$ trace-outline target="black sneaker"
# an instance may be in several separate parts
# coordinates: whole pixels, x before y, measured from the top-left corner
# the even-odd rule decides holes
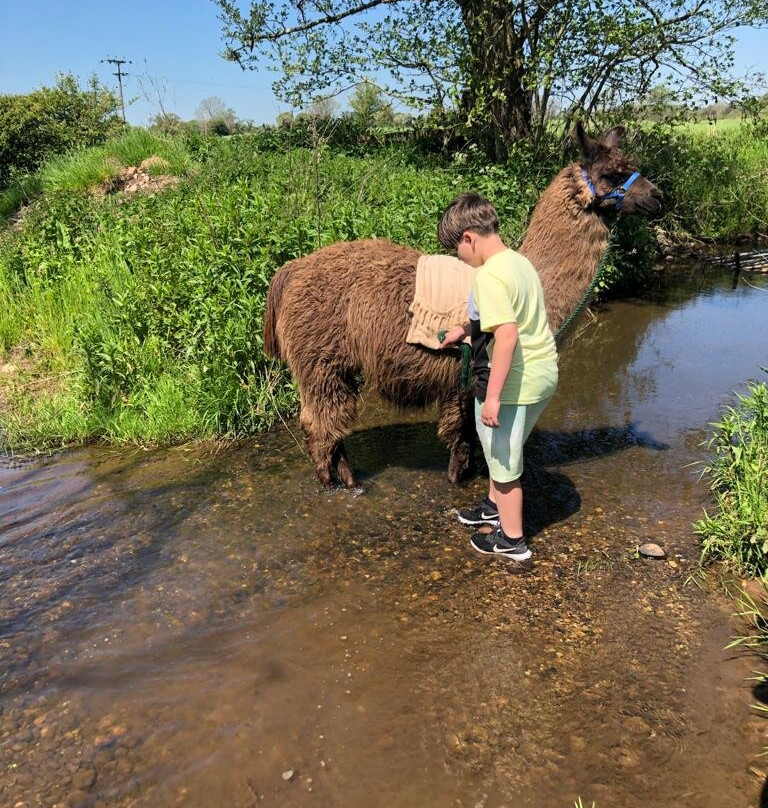
[[[508,558],[518,561],[524,561],[530,558],[532,554],[524,538],[510,541],[503,533],[500,527],[488,534],[478,533],[473,536],[470,541],[472,547],[480,553]]]
[[[472,526],[486,524],[497,526],[500,524],[497,506],[486,496],[477,507],[471,508],[458,511],[458,520],[463,524]]]

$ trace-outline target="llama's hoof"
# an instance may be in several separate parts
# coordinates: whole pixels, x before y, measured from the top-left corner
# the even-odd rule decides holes
[[[470,463],[470,457],[469,448],[466,443],[462,443],[451,451],[448,470],[448,479],[454,486],[459,484],[464,474],[468,470]]]

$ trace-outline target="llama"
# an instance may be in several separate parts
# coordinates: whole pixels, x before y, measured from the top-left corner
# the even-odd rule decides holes
[[[346,487],[356,487],[356,479],[343,443],[355,416],[361,376],[367,390],[401,407],[423,407],[436,402],[439,407],[438,436],[450,449],[448,477],[455,484],[471,461],[475,437],[472,397],[459,386],[459,362],[456,354],[406,343],[419,250],[381,240],[364,240],[334,244],[289,262],[279,269],[270,284],[264,322],[264,352],[287,363],[297,382],[301,400],[299,421],[318,477],[323,485],[330,485],[334,471]],[[540,273],[550,327],[555,333],[583,297],[594,278],[608,243],[610,224],[618,212],[651,215],[660,209],[658,189],[635,169],[617,147],[624,128],[614,128],[600,140],[592,140],[579,124],[575,133],[584,161],[566,166],[541,195],[520,249]]]

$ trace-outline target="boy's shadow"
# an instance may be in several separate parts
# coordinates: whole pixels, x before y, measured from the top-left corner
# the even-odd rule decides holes
[[[532,539],[543,529],[566,519],[579,511],[581,506],[581,497],[571,479],[561,472],[550,471],[534,462],[527,461],[525,470],[521,479],[524,498],[524,520],[527,536]]]
[[[658,451],[665,450],[668,446],[637,430],[631,422],[621,427],[597,427],[570,433],[546,430],[536,430],[531,436],[526,446],[525,471],[522,478],[524,497],[524,518],[531,536],[550,525],[563,520],[580,510],[581,498],[571,479],[561,471],[549,471],[544,466],[563,466],[614,454],[629,448],[638,446]]]

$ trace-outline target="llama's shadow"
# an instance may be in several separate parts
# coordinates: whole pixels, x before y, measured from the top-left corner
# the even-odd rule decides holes
[[[386,468],[395,467],[417,470],[444,471],[447,465],[448,453],[444,445],[437,439],[437,426],[433,421],[372,427],[353,433],[345,441],[350,454],[360,465],[355,469],[361,482],[370,482]],[[597,427],[571,432],[548,430],[535,430],[526,445],[526,462],[532,462],[540,466],[562,466],[610,455],[634,447],[640,447],[660,451],[670,447],[641,431],[631,422],[623,426]],[[477,470],[483,471],[482,454],[478,452]]]
[[[534,433],[526,446],[526,469],[522,481],[525,497],[525,520],[531,535],[578,512],[581,505],[581,497],[572,480],[561,471],[552,471],[545,467],[563,466],[614,454],[634,446],[660,451],[669,447],[637,429],[631,422],[620,427],[600,427],[571,432],[541,430]],[[389,467],[445,473],[449,453],[437,437],[437,428],[434,421],[374,427],[356,432],[346,440],[350,455],[360,464],[356,469],[358,479],[365,488],[375,487],[377,477]],[[487,476],[487,468],[478,449],[473,476]]]

